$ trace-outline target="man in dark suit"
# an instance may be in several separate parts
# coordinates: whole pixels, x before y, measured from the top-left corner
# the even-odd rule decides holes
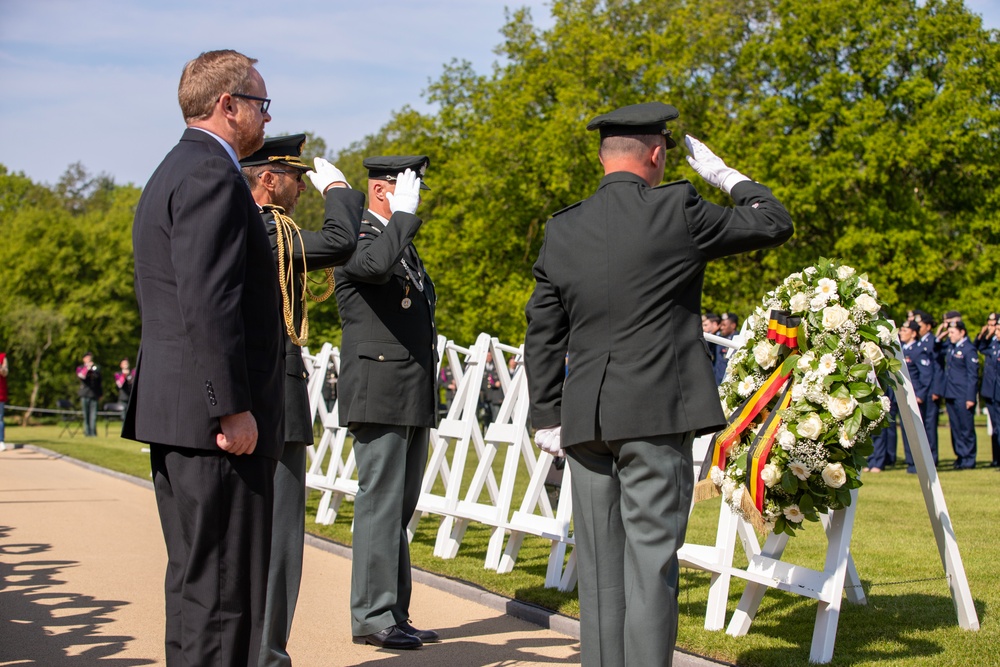
[[[150,178],[137,206],[133,229],[136,293],[142,320],[142,335],[133,390],[122,436],[149,444],[154,487],[168,555],[166,582],[166,653],[168,665],[256,665],[261,639],[270,540],[273,474],[281,452],[283,372],[279,286],[267,234],[237,163],[262,145],[269,101],[264,81],[253,66],[256,61],[232,50],[206,52],[185,65],[177,95],[188,129]]]
[[[350,189],[342,173],[326,160],[316,157],[317,172],[310,172],[310,176],[325,199],[325,219],[321,231],[300,230],[291,218],[304,187],[303,177],[310,168],[300,160],[305,134],[268,138],[261,149],[241,161],[242,170],[266,227],[276,264],[285,270],[279,274],[285,320],[284,447],[274,477],[273,523],[263,636],[259,667],[289,667],[292,663],[287,647],[301,580],[304,537],[306,449],[313,441],[313,421],[307,388],[308,375],[303,362],[301,346],[307,344],[308,322],[308,299],[321,301],[330,296],[333,289],[333,267],[344,263],[355,249],[365,200],[364,194]],[[325,269],[327,289],[315,295],[308,288],[306,271]]]
[[[533,270],[537,284],[526,309],[528,326],[524,348],[537,445],[556,454],[565,445],[573,477],[574,524],[579,580],[582,665],[629,666],[671,665],[677,626],[678,548],[683,544],[693,488],[692,442],[695,434],[718,430],[725,422],[700,321],[702,281],[708,260],[780,244],[794,233],[789,214],[768,189],[730,168],[698,141],[688,137],[692,167],[710,183],[731,194],[738,206],[729,209],[704,201],[687,180],[656,187],[664,177],[665,151],[675,146],[665,123],[679,115],[673,107],[655,102],[623,108],[593,119],[587,129],[601,129],[600,159],[606,173],[594,195],[555,214],[547,223],[544,242]],[[569,370],[564,378],[564,360],[568,350]]]
[[[367,157],[369,209],[364,214],[356,250],[348,264],[335,270],[337,299],[342,322],[341,371],[338,386],[340,420],[353,436],[360,488],[355,499],[351,600],[352,632],[355,642],[396,649],[414,649],[439,638],[433,630],[418,630],[408,623],[411,582],[407,525],[416,507],[428,450],[429,430],[437,424],[435,289],[412,243],[423,222],[416,214],[422,177],[430,161],[426,156]]]

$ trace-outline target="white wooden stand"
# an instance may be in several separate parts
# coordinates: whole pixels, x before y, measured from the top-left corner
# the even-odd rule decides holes
[[[852,504],[847,508],[821,517],[828,540],[826,562],[822,572],[781,561],[788,535],[770,534],[762,549],[751,527],[722,503],[716,545],[710,546],[684,544],[678,554],[682,564],[712,573],[705,627],[713,630],[723,628],[731,578],[738,577],[748,582],[727,630],[728,635],[739,636],[747,633],[766,589],[775,588],[815,599],[819,602],[810,655],[810,663],[827,663],[832,660],[841,604],[845,591],[849,602],[865,604],[866,600],[849,550],[857,504],[857,490],[852,490]],[[910,378],[901,352],[896,354],[902,365],[903,383],[897,390],[903,427],[908,437],[921,486],[955,605],[960,627],[978,631],[979,623],[939,481],[935,469]],[[741,538],[749,563],[745,569],[732,567],[736,536]],[[696,461],[704,460],[696,453]]]

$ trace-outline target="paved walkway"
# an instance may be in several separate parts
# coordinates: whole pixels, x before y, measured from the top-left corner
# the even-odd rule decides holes
[[[166,556],[151,487],[31,448],[0,452],[0,665],[59,667],[163,665],[163,578]],[[444,641],[417,651],[391,652],[351,643],[348,604],[351,566],[345,549],[312,538],[305,552],[303,584],[289,649],[297,667],[349,665],[404,664],[414,667],[512,665],[579,665],[578,625],[571,619],[538,612],[467,585],[417,572],[412,613],[417,626],[437,628]],[[717,664],[677,653],[674,664],[683,667]],[[531,617],[554,630],[510,616],[506,611]]]

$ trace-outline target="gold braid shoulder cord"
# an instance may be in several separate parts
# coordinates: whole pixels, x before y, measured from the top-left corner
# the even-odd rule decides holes
[[[324,269],[326,289],[322,295],[314,295],[309,288],[308,283],[305,248],[300,229],[292,219],[285,215],[283,207],[270,205],[268,209],[273,215],[275,224],[278,254],[278,274],[282,300],[283,314],[287,333],[292,342],[299,346],[305,345],[308,339],[308,329],[307,298],[317,302],[324,302],[334,293],[335,284],[333,268]],[[302,302],[302,319],[300,332],[295,331],[292,305],[294,297],[293,235],[298,238],[302,256],[303,270],[301,304]]]

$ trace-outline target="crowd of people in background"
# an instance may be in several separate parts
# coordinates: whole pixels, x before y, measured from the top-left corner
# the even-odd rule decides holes
[[[945,312],[940,323],[927,311],[915,309],[907,311],[905,322],[899,328],[900,342],[932,453],[934,464],[938,464],[938,423],[942,408],[947,413],[952,444],[956,458],[952,466],[956,470],[975,469],[978,445],[973,418],[978,407],[987,416],[991,443],[991,467],[1000,467],[1000,345],[997,327],[998,312],[992,312],[978,332],[972,335],[960,312],[954,309]],[[896,464],[898,403],[894,391],[890,387],[887,392],[891,403],[888,423],[873,439],[874,451],[868,458],[864,472],[878,473]],[[706,312],[702,317],[703,332],[732,340],[740,323],[735,314]],[[729,356],[726,346],[709,342],[708,348],[718,385],[723,381]],[[905,430],[902,435],[907,472],[915,475],[916,469]]]

